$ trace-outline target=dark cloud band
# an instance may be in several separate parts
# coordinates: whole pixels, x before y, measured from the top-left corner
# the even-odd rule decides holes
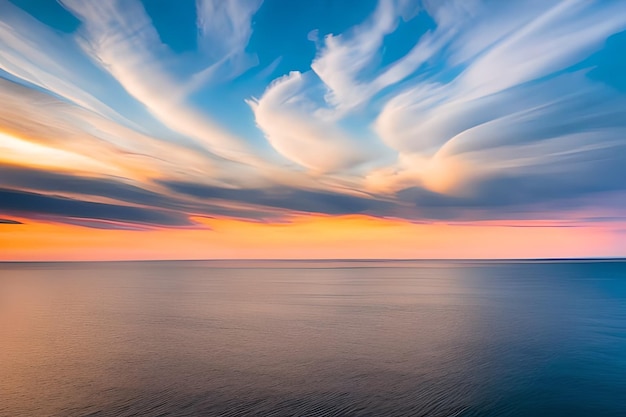
[[[230,189],[186,182],[166,181],[159,182],[175,192],[199,198],[225,200],[254,205],[270,207],[303,212],[339,215],[360,213],[365,214],[380,215],[390,212],[393,208],[393,204],[384,201],[341,194],[304,190],[286,187],[265,189]]]
[[[56,216],[64,218],[95,219],[109,221],[148,224],[158,226],[188,226],[193,224],[186,215],[169,211],[85,201],[61,197],[51,196],[9,189],[0,189],[0,212],[11,214],[30,215]]]

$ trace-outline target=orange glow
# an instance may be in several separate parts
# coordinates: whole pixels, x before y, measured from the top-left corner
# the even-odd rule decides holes
[[[96,229],[21,219],[25,224],[0,224],[0,260],[93,260],[164,259],[219,259],[248,258],[268,259],[345,258],[349,259],[368,258],[528,258],[606,256],[619,248],[614,226],[559,227],[533,222],[518,222],[514,225],[494,222],[480,222],[470,225],[437,223],[429,224],[415,224],[398,220],[356,216],[297,216],[287,223],[261,223],[227,219],[194,218],[201,226],[193,229],[159,229],[144,231]]]
[[[77,172],[75,171],[96,172],[102,172],[119,173],[119,170],[113,169],[107,165],[94,159],[72,152],[44,145],[26,140],[0,131],[0,162],[42,168],[54,169],[62,171]]]

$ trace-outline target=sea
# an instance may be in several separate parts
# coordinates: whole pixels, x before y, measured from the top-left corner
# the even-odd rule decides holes
[[[38,263],[0,263],[0,416],[440,416],[495,417],[516,416],[579,417],[626,416],[626,261],[619,260],[451,261],[173,261]]]

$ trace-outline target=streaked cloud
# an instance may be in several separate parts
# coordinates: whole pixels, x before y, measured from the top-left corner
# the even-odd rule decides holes
[[[0,225],[5,224],[11,225],[15,225],[24,224],[21,222],[16,220],[8,219],[0,219]]]
[[[328,214],[338,215],[362,213],[373,215],[391,214],[394,206],[391,202],[378,199],[352,195],[297,189],[287,187],[262,189],[231,189],[205,186],[198,184],[179,182],[161,182],[173,191],[183,194],[204,199],[213,199],[240,202],[257,206],[263,206],[279,208],[303,213]]]
[[[172,130],[195,140],[209,151],[221,157],[234,161],[255,162],[255,156],[247,150],[244,142],[210,121],[208,117],[184,102],[189,89],[184,77],[197,77],[198,73],[175,76],[170,68],[179,65],[176,58],[166,46],[161,43],[158,34],[139,1],[118,1],[88,2],[64,0],[63,4],[83,22],[79,43],[88,55],[122,85],[126,91],[141,103],[160,121]],[[243,45],[232,44],[233,35],[232,31],[242,27],[240,21],[233,20],[238,9],[224,8],[228,11],[219,15],[221,25],[211,25],[206,18],[199,18],[201,34],[209,38],[221,37],[232,42],[224,49],[236,48],[243,54]],[[212,11],[211,2],[200,2],[200,12],[205,13]],[[227,58],[225,50],[214,65],[221,65],[221,60]],[[247,38],[243,35],[239,41],[247,42]],[[210,67],[203,72],[211,71],[214,67]],[[236,27],[230,27],[236,22]]]
[[[623,51],[626,46],[626,3],[619,1],[584,0],[505,2],[473,0],[381,0],[365,14],[345,9],[345,17],[310,23],[305,30],[278,24],[257,33],[257,14],[269,7],[260,0],[202,0],[180,4],[194,19],[184,28],[141,0],[61,1],[57,12],[77,23],[66,27],[17,1],[0,1],[0,217],[25,223],[30,218],[105,230],[136,230],[205,227],[197,218],[236,219],[255,222],[289,222],[300,216],[348,216],[357,214],[418,224],[484,222],[546,222],[551,225],[567,216],[567,227],[595,223],[613,224],[624,204],[626,185],[626,98]],[[303,51],[300,56],[288,55],[266,37],[273,30],[271,39],[288,38]]]
[[[2,211],[8,214],[25,215],[37,217],[43,216],[51,218],[58,218],[62,223],[67,219],[83,219],[102,220],[114,222],[145,224],[159,226],[190,226],[195,224],[188,220],[186,216],[178,213],[161,210],[155,210],[132,206],[84,201],[74,199],[6,189],[0,189],[0,197],[2,201]]]
[[[315,172],[324,173],[348,169],[373,157],[372,152],[359,146],[359,140],[340,127],[327,120],[319,113],[323,111],[308,95],[313,93],[317,89],[311,73],[304,74],[293,72],[273,82],[259,100],[249,100],[248,103],[254,112],[257,125],[264,132],[269,143],[281,154],[294,162]]]
[[[133,123],[111,107],[116,103],[129,105],[123,94],[124,92],[115,81],[109,78],[93,63],[89,56],[82,54],[80,46],[75,39],[52,29],[10,2],[4,0],[0,5],[0,13],[2,17],[0,24],[0,69],[13,79],[19,80],[29,86],[35,86],[56,96],[61,97],[82,107],[100,113],[116,122]]]

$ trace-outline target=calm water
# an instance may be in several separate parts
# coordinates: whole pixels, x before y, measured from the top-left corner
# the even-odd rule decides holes
[[[142,262],[134,263],[34,264],[0,264],[0,416],[157,416],[228,415],[499,416],[626,416],[626,262],[500,263],[388,262],[247,262]]]

